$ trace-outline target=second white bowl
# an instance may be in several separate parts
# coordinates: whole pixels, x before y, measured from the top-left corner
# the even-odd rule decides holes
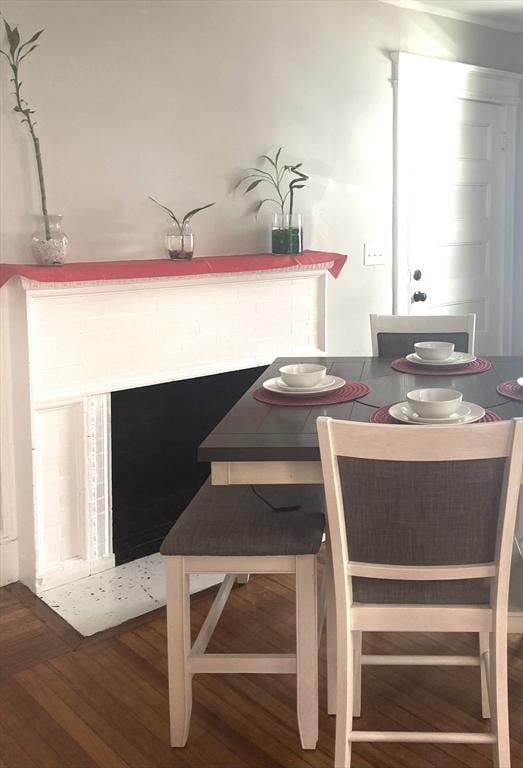
[[[443,361],[449,358],[455,347],[454,343],[437,341],[428,341],[426,342],[419,342],[414,344],[414,348],[419,357],[426,360],[436,361],[439,360]]]
[[[411,391],[407,395],[407,400],[413,411],[422,417],[433,418],[443,418],[455,413],[462,401],[463,394],[453,389],[433,388],[425,388]]]
[[[321,383],[325,377],[326,371],[326,367],[318,364],[308,363],[298,363],[284,366],[279,369],[280,376],[287,385],[293,387],[313,387]]]

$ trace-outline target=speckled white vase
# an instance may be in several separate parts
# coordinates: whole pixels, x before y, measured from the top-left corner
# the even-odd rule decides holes
[[[33,256],[37,263],[44,266],[59,266],[64,264],[66,259],[68,246],[68,239],[61,226],[63,215],[48,215],[50,239],[46,239],[44,218],[43,215],[35,216],[38,222],[37,230],[33,233],[31,241]]]

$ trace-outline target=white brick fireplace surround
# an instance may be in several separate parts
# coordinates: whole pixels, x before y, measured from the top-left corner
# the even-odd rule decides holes
[[[19,579],[37,594],[115,567],[112,548],[110,432],[110,392],[266,364],[279,355],[311,355],[325,352],[325,321],[326,265],[256,272],[138,280],[112,280],[95,283],[39,283],[20,278],[11,279],[0,291],[1,348],[0,410],[1,432],[0,585]]]

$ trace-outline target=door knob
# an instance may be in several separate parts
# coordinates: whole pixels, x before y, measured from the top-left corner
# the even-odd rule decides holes
[[[427,294],[423,292],[419,291],[415,291],[413,295],[413,301],[416,302],[422,302],[426,301],[427,297]]]
[[[413,278],[415,281],[419,281],[421,279],[422,275],[422,274],[421,270],[417,269],[416,269],[413,274]]]

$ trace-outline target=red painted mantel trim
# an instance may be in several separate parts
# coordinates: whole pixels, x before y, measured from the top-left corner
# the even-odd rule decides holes
[[[187,261],[180,261],[165,259],[121,261],[77,262],[55,267],[26,264],[0,264],[0,288],[12,277],[18,276],[39,282],[63,283],[92,281],[138,279],[246,272],[328,264],[330,273],[337,278],[345,263],[347,256],[342,254],[312,251],[305,251],[301,254],[290,256],[267,254],[258,254],[200,257]]]

